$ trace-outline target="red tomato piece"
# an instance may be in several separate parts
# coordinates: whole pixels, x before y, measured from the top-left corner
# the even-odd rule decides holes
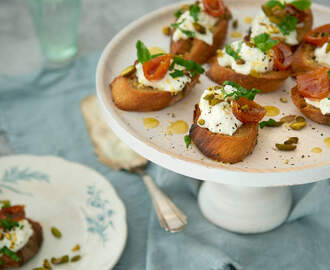
[[[324,67],[319,69],[302,74],[297,76],[297,84],[298,90],[302,96],[309,98],[313,98],[320,99],[327,97],[329,93],[330,89],[328,74],[328,69]]]
[[[273,47],[274,55],[274,65],[277,70],[284,70],[288,69],[291,65],[293,60],[293,54],[290,47],[287,45],[283,43],[278,43],[277,45]]]
[[[0,220],[7,218],[9,216],[14,221],[19,221],[25,218],[25,214],[24,207],[23,205],[16,205],[14,206],[6,207],[0,210]]]
[[[311,31],[306,34],[305,33],[304,40],[307,42],[317,46],[321,46],[325,43],[329,41],[330,41],[330,24],[326,24],[321,26],[320,26]]]
[[[218,17],[222,16],[225,12],[225,6],[222,0],[203,0],[203,5],[204,7],[206,12],[210,15],[214,17]]]
[[[156,80],[161,80],[166,74],[170,66],[172,58],[172,54],[165,54],[167,55],[162,55],[154,58],[148,61],[143,64],[143,71],[145,76],[149,81]]]
[[[266,112],[266,110],[260,105],[255,102],[244,97],[240,97],[238,100],[233,102],[233,112],[236,118],[242,122],[245,123],[254,122],[258,122],[265,116]]]

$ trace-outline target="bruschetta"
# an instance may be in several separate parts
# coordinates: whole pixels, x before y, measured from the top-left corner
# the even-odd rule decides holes
[[[39,223],[30,219],[25,217],[24,205],[16,205],[12,206],[7,202],[2,202],[0,205],[1,210],[0,211],[0,270],[15,267],[19,267],[23,265],[33,257],[40,249],[43,239],[42,228]]]
[[[264,108],[253,101],[255,94],[259,91],[255,89],[251,91],[246,89],[234,82],[227,81],[221,86],[211,87],[205,90],[201,97],[199,104],[195,105],[195,109],[193,119],[193,123],[190,129],[189,134],[191,140],[204,155],[216,161],[228,163],[236,163],[241,161],[253,151],[257,141],[258,127],[258,123],[264,116],[266,112]]]
[[[293,73],[297,75],[301,73],[306,72],[317,69],[321,67],[325,67],[330,68],[330,24],[326,24],[316,28],[304,36],[304,41],[302,45],[298,49],[295,53],[293,59],[292,67]]]
[[[321,67],[323,68],[316,69],[297,76],[297,84],[291,91],[291,96],[294,103],[301,112],[310,119],[320,124],[326,125],[330,125],[330,71],[325,67]]]
[[[290,46],[271,38],[269,34],[263,33],[253,38],[246,36],[242,41],[236,41],[231,44],[227,44],[223,50],[219,50],[217,56],[211,59],[210,64],[210,68],[206,73],[208,77],[216,83],[221,84],[226,80],[234,81],[248,89],[257,88],[265,93],[277,90],[286,79],[290,76],[291,72],[292,52]]]
[[[277,39],[286,44],[293,47],[293,49],[303,40],[303,36],[312,29],[313,23],[313,16],[310,8],[311,4],[310,0],[291,1],[285,2],[277,0],[270,0],[262,6],[261,10],[254,19],[250,30],[251,34],[251,39],[263,33],[269,34],[273,39]]]
[[[140,112],[160,110],[179,101],[190,92],[193,86],[198,82],[199,75],[205,71],[200,65],[191,60],[186,60],[179,56],[175,56],[171,54],[164,54],[152,55],[147,48],[141,41],[136,41],[137,53],[138,59],[135,64],[127,68],[117,77],[111,82],[110,87],[112,99],[115,105],[120,109],[128,111],[140,111]]]
[[[209,58],[215,55],[217,49],[224,45],[223,44],[226,38],[229,21],[231,17],[231,13],[222,0],[202,0],[190,5],[185,5],[179,10],[175,12],[176,21],[172,24],[170,52],[176,55],[183,55],[184,59],[192,60],[200,64],[207,62]]]

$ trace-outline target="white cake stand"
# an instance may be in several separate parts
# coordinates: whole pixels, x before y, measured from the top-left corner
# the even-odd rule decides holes
[[[134,62],[136,58],[135,43],[137,39],[143,40],[148,46],[156,46],[168,50],[169,38],[163,35],[161,31],[162,27],[170,24],[173,19],[173,12],[180,7],[182,3],[164,8],[151,13],[132,23],[119,33],[105,48],[97,66],[96,79],[97,94],[106,120],[117,136],[138,153],[159,165],[181,174],[205,181],[200,190],[198,200],[202,212],[207,219],[217,225],[228,230],[241,233],[258,233],[270,230],[278,226],[286,220],[292,204],[292,197],[289,186],[308,183],[328,178],[330,174],[330,150],[323,142],[324,138],[330,136],[329,127],[322,126],[309,121],[305,129],[297,132],[284,126],[280,128],[265,128],[259,132],[258,144],[253,153],[242,162],[232,165],[221,164],[205,158],[194,145],[186,149],[182,134],[169,136],[165,131],[170,121],[183,120],[190,125],[192,121],[193,106],[198,102],[201,92],[207,87],[213,83],[205,77],[201,77],[201,82],[187,98],[177,104],[158,112],[145,113],[125,112],[117,109],[112,102],[109,87],[109,83],[119,74],[121,70]],[[279,97],[285,97],[290,101],[289,92],[294,82],[289,79],[278,92],[256,97],[259,104],[276,106],[280,109],[281,114],[272,118],[277,119],[283,115],[292,114],[300,114],[291,102],[284,104],[279,101]],[[227,2],[235,18],[239,19],[239,27],[236,31],[245,32],[249,26],[243,22],[244,17],[256,14],[263,1],[232,0]],[[281,142],[291,136],[298,136],[300,140],[297,149],[293,152],[281,152],[274,150],[274,143]],[[318,5],[313,5],[315,25],[327,23],[330,13],[330,8]],[[146,130],[141,122],[144,117],[153,117],[159,120],[160,126],[154,129]],[[322,149],[321,153],[312,153],[311,149],[316,146]]]

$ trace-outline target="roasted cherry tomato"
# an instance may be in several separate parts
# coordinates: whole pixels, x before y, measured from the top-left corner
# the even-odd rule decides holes
[[[233,112],[236,118],[242,122],[245,123],[254,122],[258,122],[265,116],[266,112],[266,110],[260,105],[255,102],[244,97],[240,97],[238,100],[233,102]]]
[[[154,58],[148,61],[143,64],[143,71],[145,76],[149,81],[156,80],[161,80],[166,74],[170,66],[172,58],[172,54],[165,54],[167,55],[162,55]]]
[[[315,98],[320,99],[324,98],[328,96],[330,90],[328,73],[328,69],[324,67],[319,69],[302,74],[297,76],[297,84],[298,90],[302,96],[309,98]]]
[[[206,12],[210,15],[214,17],[218,17],[222,16],[225,12],[225,6],[222,0],[203,0],[203,5]]]
[[[25,214],[24,207],[23,205],[16,205],[14,206],[6,207],[1,209],[0,212],[0,220],[7,218],[9,216],[14,221],[19,221],[25,218]]]
[[[307,42],[313,44],[317,46],[321,46],[325,43],[329,41],[330,41],[330,24],[328,24],[318,27],[311,31],[306,34],[305,33],[304,40]]]
[[[290,47],[289,46],[281,42],[277,44],[277,45],[273,47],[274,55],[274,65],[276,69],[280,70],[284,70],[288,69],[291,65],[293,60],[293,54]]]

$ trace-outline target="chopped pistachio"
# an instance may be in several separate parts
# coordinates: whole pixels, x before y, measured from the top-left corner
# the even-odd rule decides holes
[[[171,33],[171,28],[168,26],[166,26],[162,28],[162,33],[165,35],[169,36]]]
[[[296,149],[296,145],[292,144],[277,144],[279,143],[275,144],[275,145],[278,150],[285,151],[292,151]]]
[[[123,70],[120,74],[120,76],[127,77],[131,75],[136,71],[136,67],[133,65],[132,65],[128,67]]]
[[[81,256],[79,255],[77,255],[71,258],[71,262],[76,262],[80,260],[81,258]]]
[[[283,117],[279,120],[282,122],[288,123],[294,121],[296,117],[296,115],[288,115]]]
[[[203,119],[199,119],[198,122],[198,124],[203,125],[205,124],[205,120]]]
[[[306,121],[304,117],[300,116],[297,116],[296,119],[297,122],[305,122]]]
[[[62,237],[62,233],[59,231],[60,230],[55,227],[53,227],[52,226],[51,231],[54,237],[55,236],[57,238],[61,238]]]
[[[283,98],[280,98],[280,101],[283,103],[287,103],[288,102],[286,98],[285,97],[281,97]]]
[[[235,30],[238,26],[238,21],[239,20],[235,19],[232,24],[232,25]]]
[[[295,130],[300,130],[306,126],[306,122],[296,122],[298,121],[294,122],[291,124],[290,125],[291,128]]]

